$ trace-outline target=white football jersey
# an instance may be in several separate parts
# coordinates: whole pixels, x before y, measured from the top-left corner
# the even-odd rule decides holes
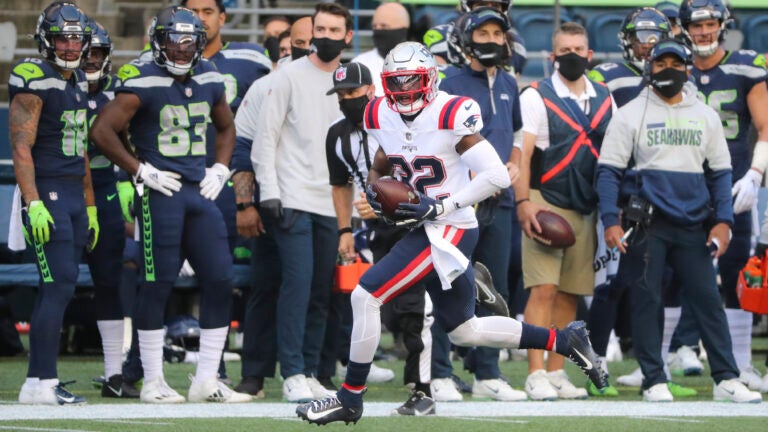
[[[366,108],[364,119],[365,129],[379,144],[393,166],[393,176],[410,184],[417,190],[435,199],[444,199],[465,187],[470,181],[469,168],[461,159],[455,148],[463,136],[470,135],[480,131],[483,125],[479,105],[472,98],[450,95],[444,92],[439,92],[435,99],[422,110],[411,123],[404,121],[399,113],[390,108],[385,98],[377,98],[370,102]],[[478,226],[473,207],[457,209],[437,221],[462,228],[472,228]]]

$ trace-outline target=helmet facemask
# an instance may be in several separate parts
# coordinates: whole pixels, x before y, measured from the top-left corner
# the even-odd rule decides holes
[[[187,73],[199,62],[205,43],[205,38],[204,33],[191,33],[171,31],[164,31],[159,33],[156,39],[157,48],[153,47],[153,51],[156,63],[161,64],[173,75],[180,76]],[[160,63],[158,63],[158,57],[160,57]]]
[[[382,79],[384,90],[390,105],[394,110],[402,114],[412,114],[421,110],[434,98],[434,94],[431,90],[431,84],[436,78],[436,71],[424,69],[423,70],[382,73]]]
[[[83,62],[81,68],[85,73],[87,81],[91,84],[97,83],[111,72],[111,49],[107,47],[98,47],[92,46],[89,52],[89,54]]]

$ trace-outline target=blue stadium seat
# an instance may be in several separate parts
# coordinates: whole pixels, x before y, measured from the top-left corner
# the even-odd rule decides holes
[[[552,13],[544,12],[524,12],[515,15],[515,21],[517,30],[525,42],[525,46],[529,56],[524,72],[526,76],[537,77],[541,77],[548,76],[551,72],[551,67],[548,59],[532,58],[530,54],[538,54],[543,52],[550,53],[552,48],[552,35],[554,31],[554,17]],[[566,14],[561,14],[561,22],[568,22],[572,19]]]
[[[744,46],[745,48],[754,50],[762,54],[768,53],[768,15],[764,14],[754,15],[743,21],[741,29],[745,37]]]
[[[618,34],[623,20],[626,16],[616,13],[604,13],[606,14],[597,15],[590,18],[586,26],[589,38],[590,47],[596,52],[620,52],[621,48],[619,47]]]

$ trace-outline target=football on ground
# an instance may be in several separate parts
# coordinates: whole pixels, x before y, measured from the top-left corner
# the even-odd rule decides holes
[[[418,196],[410,185],[400,181],[392,177],[387,176],[380,178],[372,183],[372,189],[376,194],[375,200],[381,204],[382,208],[382,213],[387,217],[394,220],[397,219],[395,212],[400,203],[406,203],[417,204],[419,200]]]
[[[572,246],[575,242],[575,235],[571,226],[563,217],[553,212],[545,210],[542,210],[537,213],[536,218],[541,228],[541,233],[537,233],[533,229],[533,240],[545,246],[556,248],[566,248]]]

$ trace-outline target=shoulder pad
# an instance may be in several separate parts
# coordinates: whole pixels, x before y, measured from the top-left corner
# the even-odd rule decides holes
[[[132,64],[124,64],[119,70],[117,75],[120,81],[124,82],[129,79],[138,77],[141,74],[138,67]]]
[[[366,105],[364,116],[364,127],[366,130],[371,129],[379,129],[380,125],[379,122],[379,111],[381,107],[381,104],[385,101],[385,97],[376,97]]]
[[[32,59],[26,59],[13,67],[12,73],[20,77],[27,83],[33,80],[45,77],[45,72],[42,68],[40,62],[35,62],[29,61]]]
[[[462,124],[474,132],[475,125],[479,116],[479,107],[475,101],[469,97],[457,96],[448,100],[441,109],[438,119],[438,129],[454,130],[457,126],[455,121],[459,114],[466,112],[469,116],[467,120]],[[477,118],[473,114],[478,114]]]
[[[605,78],[598,70],[599,66],[589,71],[587,75],[590,80],[594,82],[604,82]]]

